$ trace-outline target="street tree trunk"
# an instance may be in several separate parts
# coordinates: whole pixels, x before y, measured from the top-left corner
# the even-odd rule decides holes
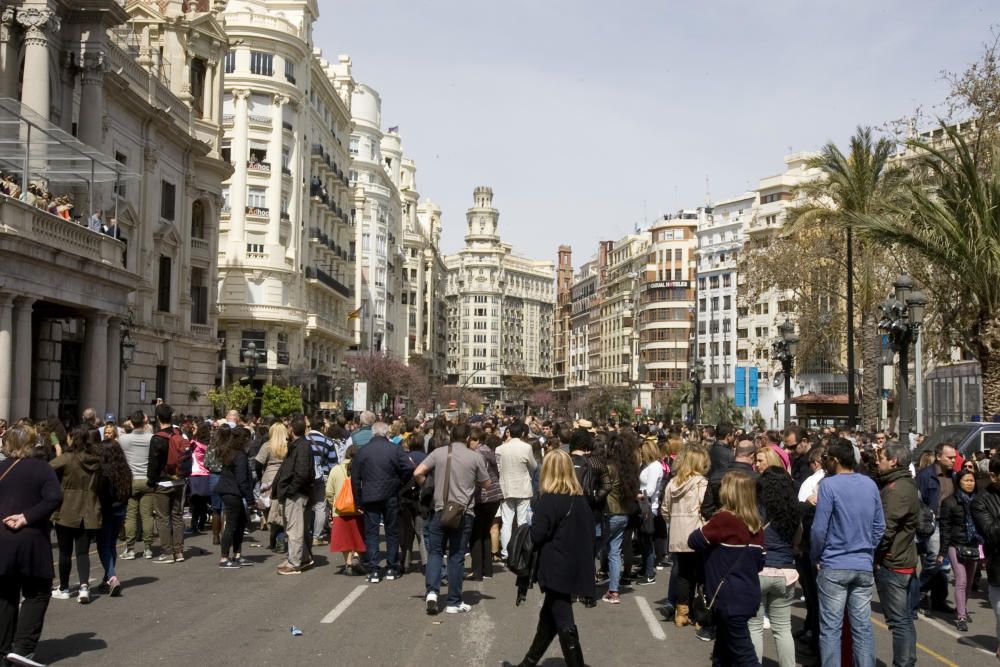
[[[868,430],[875,430],[880,414],[880,403],[881,397],[879,392],[880,376],[882,364],[882,357],[877,317],[871,311],[861,310],[859,333],[863,370],[861,391],[862,395],[859,414],[859,427]]]
[[[994,315],[991,320],[983,322],[977,344],[978,357],[981,367],[983,410],[983,421],[990,421],[994,415],[1000,414],[1000,316]]]

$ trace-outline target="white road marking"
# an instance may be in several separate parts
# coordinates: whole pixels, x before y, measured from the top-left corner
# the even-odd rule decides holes
[[[987,655],[994,656],[994,652],[988,649],[967,635],[963,634],[939,621],[919,613],[917,617],[946,634],[957,640],[961,644],[982,652]]]
[[[332,610],[321,620],[321,624],[329,624],[334,622],[368,587],[367,585],[359,585]]]
[[[654,639],[662,641],[666,639],[666,635],[647,600],[643,597],[639,596],[634,596],[640,611]]]

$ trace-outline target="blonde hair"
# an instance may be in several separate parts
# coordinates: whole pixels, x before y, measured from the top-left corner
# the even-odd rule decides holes
[[[25,426],[15,426],[5,431],[0,449],[5,456],[12,459],[19,459],[33,457],[37,435],[33,428]]]
[[[721,506],[721,511],[727,511],[737,516],[746,526],[751,533],[757,533],[762,528],[762,523],[757,506],[757,481],[746,472],[739,470],[731,470],[722,479],[719,495]]]
[[[703,475],[709,470],[709,457],[707,452],[703,447],[697,446],[689,446],[682,450],[678,460],[679,461],[676,475],[672,481],[677,485],[684,483],[688,479],[697,475]]]
[[[642,465],[647,465],[652,462],[660,460],[661,454],[656,438],[647,438],[643,441],[640,452]]]
[[[286,458],[288,453],[288,431],[285,425],[281,422],[276,422],[269,428],[269,436],[268,445],[269,455],[279,460]]]
[[[583,491],[575,473],[571,457],[564,450],[559,449],[548,452],[544,457],[540,476],[540,494],[548,494],[583,495]]]
[[[774,449],[768,446],[761,447],[763,448],[758,449],[754,456],[756,462],[757,456],[763,455],[766,463],[766,467],[778,467],[784,470],[785,466],[783,461]]]

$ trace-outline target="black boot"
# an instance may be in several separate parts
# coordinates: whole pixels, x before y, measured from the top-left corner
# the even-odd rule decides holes
[[[541,660],[552,641],[557,633],[555,627],[548,619],[543,616],[539,620],[534,638],[524,658],[516,667],[535,667]]]
[[[558,632],[560,643],[565,661],[568,667],[585,667],[577,626],[573,626]]]

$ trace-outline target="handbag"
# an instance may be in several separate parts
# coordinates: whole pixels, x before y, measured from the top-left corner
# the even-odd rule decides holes
[[[651,500],[644,496],[639,501],[639,506],[640,510],[639,517],[640,517],[639,532],[645,535],[651,535],[655,533],[654,517]]]
[[[707,599],[706,592],[703,584],[699,584],[697,592],[692,597],[692,603],[690,613],[690,618],[698,625],[703,627],[715,625],[715,619],[714,606],[720,592],[728,576],[741,560],[749,547],[747,545],[737,558],[727,569],[716,588],[710,600]]]
[[[355,515],[359,513],[356,507],[352,482],[349,470],[348,469],[346,478],[336,496],[335,500],[334,507],[338,515]]]
[[[448,449],[447,463],[445,468],[444,485],[443,508],[441,512],[440,522],[446,528],[453,530],[459,528],[463,519],[465,513],[466,507],[459,503],[449,500],[450,482],[452,455],[452,445],[449,444]]]
[[[978,545],[957,545],[955,548],[959,561],[966,563],[970,563],[978,561],[981,557],[980,548]]]

